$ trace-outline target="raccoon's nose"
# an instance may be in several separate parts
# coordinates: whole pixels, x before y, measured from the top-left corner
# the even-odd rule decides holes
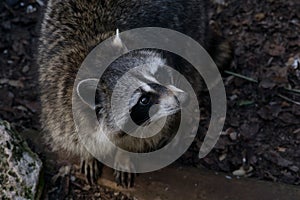
[[[186,107],[189,103],[190,102],[190,98],[188,94],[189,93],[183,92],[175,94],[177,98],[180,103],[180,104],[182,107]]]
[[[184,107],[188,105],[190,101],[190,98],[188,93],[172,85],[169,85],[168,87],[173,93],[176,97],[182,107]]]

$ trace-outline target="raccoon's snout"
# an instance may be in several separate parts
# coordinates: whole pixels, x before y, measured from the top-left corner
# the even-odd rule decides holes
[[[177,100],[179,105],[179,107],[185,107],[189,104],[190,100],[189,94],[186,92],[172,85],[169,85],[167,88],[173,93]]]
[[[179,102],[179,104],[181,107],[185,107],[189,104],[190,100],[190,98],[188,94],[189,93],[183,92],[182,93],[176,94],[175,95]]]

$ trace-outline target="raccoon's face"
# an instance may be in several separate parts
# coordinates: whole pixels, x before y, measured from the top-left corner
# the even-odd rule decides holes
[[[181,107],[181,104],[187,100],[187,93],[170,84],[162,84],[157,77],[160,75],[166,76],[159,69],[164,68],[165,62],[161,57],[154,53],[143,52],[134,53],[119,59],[109,67],[112,67],[103,75],[107,91],[104,95],[101,90],[101,84],[99,88],[98,79],[89,79],[81,81],[77,88],[77,92],[81,99],[93,109],[98,107],[104,108],[97,113],[101,116],[101,112],[105,112],[106,123],[113,128],[112,132],[122,136],[125,135],[123,130],[125,129],[127,133],[129,132],[138,131],[138,127],[146,126],[153,122],[158,121],[165,117],[171,116],[179,111]],[[97,89],[96,98],[103,99],[98,102],[98,106],[93,104],[93,93],[87,94],[88,88]],[[128,75],[124,76],[125,72]]]

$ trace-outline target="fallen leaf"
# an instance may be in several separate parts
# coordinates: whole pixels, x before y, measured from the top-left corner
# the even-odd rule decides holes
[[[297,128],[294,132],[293,130],[293,134],[297,134],[300,133],[300,128],[298,130]]]
[[[245,101],[240,101],[238,105],[241,106],[246,106],[254,104],[254,101],[250,100],[243,100]]]
[[[280,45],[267,43],[266,44],[264,48],[267,53],[272,56],[281,56],[285,53],[286,49],[286,48]]]
[[[260,88],[269,89],[271,89],[275,87],[276,85],[277,84],[272,81],[268,79],[265,79],[261,81],[259,85]]]
[[[14,80],[4,79],[0,79],[0,84],[7,84],[13,87],[22,88],[24,88],[24,84],[19,80]]]
[[[289,124],[300,124],[300,120],[297,118],[292,114],[288,112],[283,112],[285,113],[280,114],[278,118],[284,122],[284,123]]]
[[[265,18],[265,14],[263,13],[257,13],[257,15],[256,13],[254,17],[256,21],[260,21],[264,19]]]
[[[286,148],[282,147],[277,147],[277,150],[280,152],[286,152]]]

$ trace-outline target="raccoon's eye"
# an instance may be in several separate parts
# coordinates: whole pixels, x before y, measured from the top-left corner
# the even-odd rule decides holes
[[[148,95],[144,95],[140,97],[142,98],[139,99],[139,103],[144,106],[148,105],[150,102],[150,96]]]

